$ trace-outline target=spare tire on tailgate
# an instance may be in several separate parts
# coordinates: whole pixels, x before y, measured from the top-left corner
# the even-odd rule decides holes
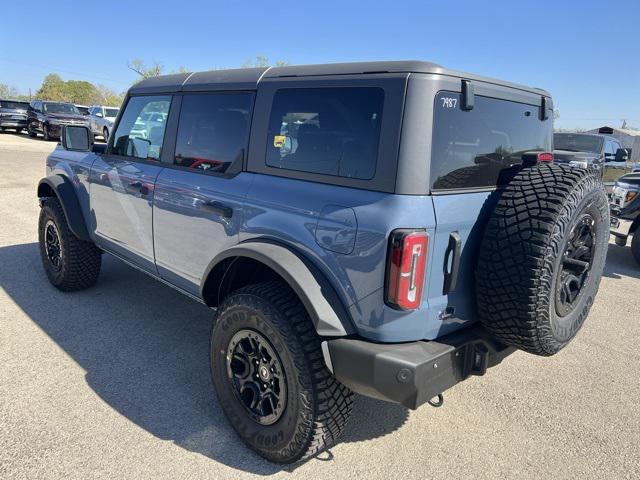
[[[538,355],[553,355],[565,346],[575,335],[582,325],[592,305],[599,286],[605,261],[610,228],[608,202],[600,177],[588,170],[551,164],[540,164],[533,167],[521,169],[503,190],[487,225],[480,249],[476,272],[476,293],[479,319],[500,341]]]

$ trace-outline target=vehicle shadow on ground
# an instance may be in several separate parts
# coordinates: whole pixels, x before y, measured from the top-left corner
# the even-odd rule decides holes
[[[106,403],[128,419],[155,436],[234,468],[261,475],[269,475],[282,470],[293,471],[298,465],[285,467],[269,463],[249,450],[238,438],[228,423],[218,403],[210,381],[208,347],[212,313],[209,309],[107,255],[103,255],[103,269],[96,287],[82,292],[61,293],[49,284],[41,267],[37,243],[0,247],[0,286],[23,311],[52,339],[85,370],[87,383]],[[384,436],[400,428],[408,419],[408,409],[358,396],[353,417],[340,442],[357,442]],[[330,451],[318,457],[323,460],[334,458]]]
[[[635,260],[631,252],[629,239],[628,245],[625,247],[618,246],[612,243],[608,245],[607,261],[604,270],[603,275],[608,278],[619,279],[623,277],[628,277],[640,279],[640,266]]]

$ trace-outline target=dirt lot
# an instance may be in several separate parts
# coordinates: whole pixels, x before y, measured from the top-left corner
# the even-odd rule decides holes
[[[261,476],[284,478],[612,478],[640,478],[640,349],[640,268],[634,263],[629,250],[611,244],[600,292],[587,323],[573,343],[557,356],[545,359],[518,352],[483,377],[469,380],[446,393],[444,408],[423,407],[417,411],[358,397],[354,415],[341,443],[324,455],[303,464],[284,468],[265,462],[245,448],[227,424],[210,384],[207,352],[211,313],[204,307],[107,256],[97,287],[75,294],[62,294],[48,284],[38,258],[36,225],[38,209],[34,188],[44,172],[45,156],[56,144],[12,134],[0,134],[0,479],[13,478],[197,478],[234,479]]]

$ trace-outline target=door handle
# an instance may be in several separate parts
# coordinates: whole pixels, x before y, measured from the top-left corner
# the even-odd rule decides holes
[[[455,290],[458,276],[462,246],[461,238],[459,232],[455,231],[450,234],[447,248],[445,252],[443,268],[444,277],[443,296]]]
[[[200,202],[199,209],[209,213],[212,213],[224,218],[231,218],[233,214],[233,209],[230,207],[220,202],[216,201]]]

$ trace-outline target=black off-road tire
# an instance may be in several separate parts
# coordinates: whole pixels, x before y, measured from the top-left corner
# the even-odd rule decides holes
[[[105,127],[103,130],[103,141],[106,143],[108,143],[109,137],[109,132],[107,128]]]
[[[45,122],[42,127],[43,134],[43,138],[45,141],[49,141],[53,139],[52,138],[49,132],[49,128],[47,124]]]
[[[60,290],[67,292],[85,289],[94,285],[99,275],[101,267],[101,251],[92,243],[78,239],[70,230],[63,210],[57,198],[52,197],[45,200],[41,209],[39,220],[39,243],[42,262],[47,276],[51,284]],[[53,264],[48,255],[46,242],[47,226],[49,222],[53,223],[58,234],[60,251],[60,257],[58,266]]]
[[[325,365],[321,349],[320,340],[305,309],[296,295],[285,283],[273,281],[241,288],[227,297],[219,308],[211,336],[211,347],[210,354],[212,378],[222,408],[234,429],[246,444],[264,458],[277,463],[291,463],[311,457],[333,445],[341,433],[352,411],[353,393],[335,379]],[[250,415],[235,390],[227,361],[231,358],[230,342],[236,333],[245,331],[257,332],[269,341],[281,363],[286,385],[286,405],[280,417],[272,425],[264,425]]]
[[[633,235],[631,243],[631,250],[634,258],[636,262],[640,265],[640,229],[637,229],[635,233]]]
[[[622,237],[614,236],[614,241],[617,246],[625,247],[627,243],[628,238],[626,237]]]
[[[27,130],[28,136],[33,138],[37,137],[37,133],[34,131],[33,130],[31,123],[28,123],[27,126]]]
[[[600,178],[591,171],[550,164],[542,164],[534,167],[522,169],[505,188],[488,223],[480,249],[476,272],[476,291],[479,319],[500,341],[531,353],[547,356],[554,354],[567,345],[581,327],[592,305],[599,286],[605,262],[609,236],[609,212],[607,198]],[[586,223],[591,241],[592,261],[578,294],[573,297],[572,310],[565,310],[567,303],[562,304],[562,279],[568,267],[563,260],[579,225]]]

